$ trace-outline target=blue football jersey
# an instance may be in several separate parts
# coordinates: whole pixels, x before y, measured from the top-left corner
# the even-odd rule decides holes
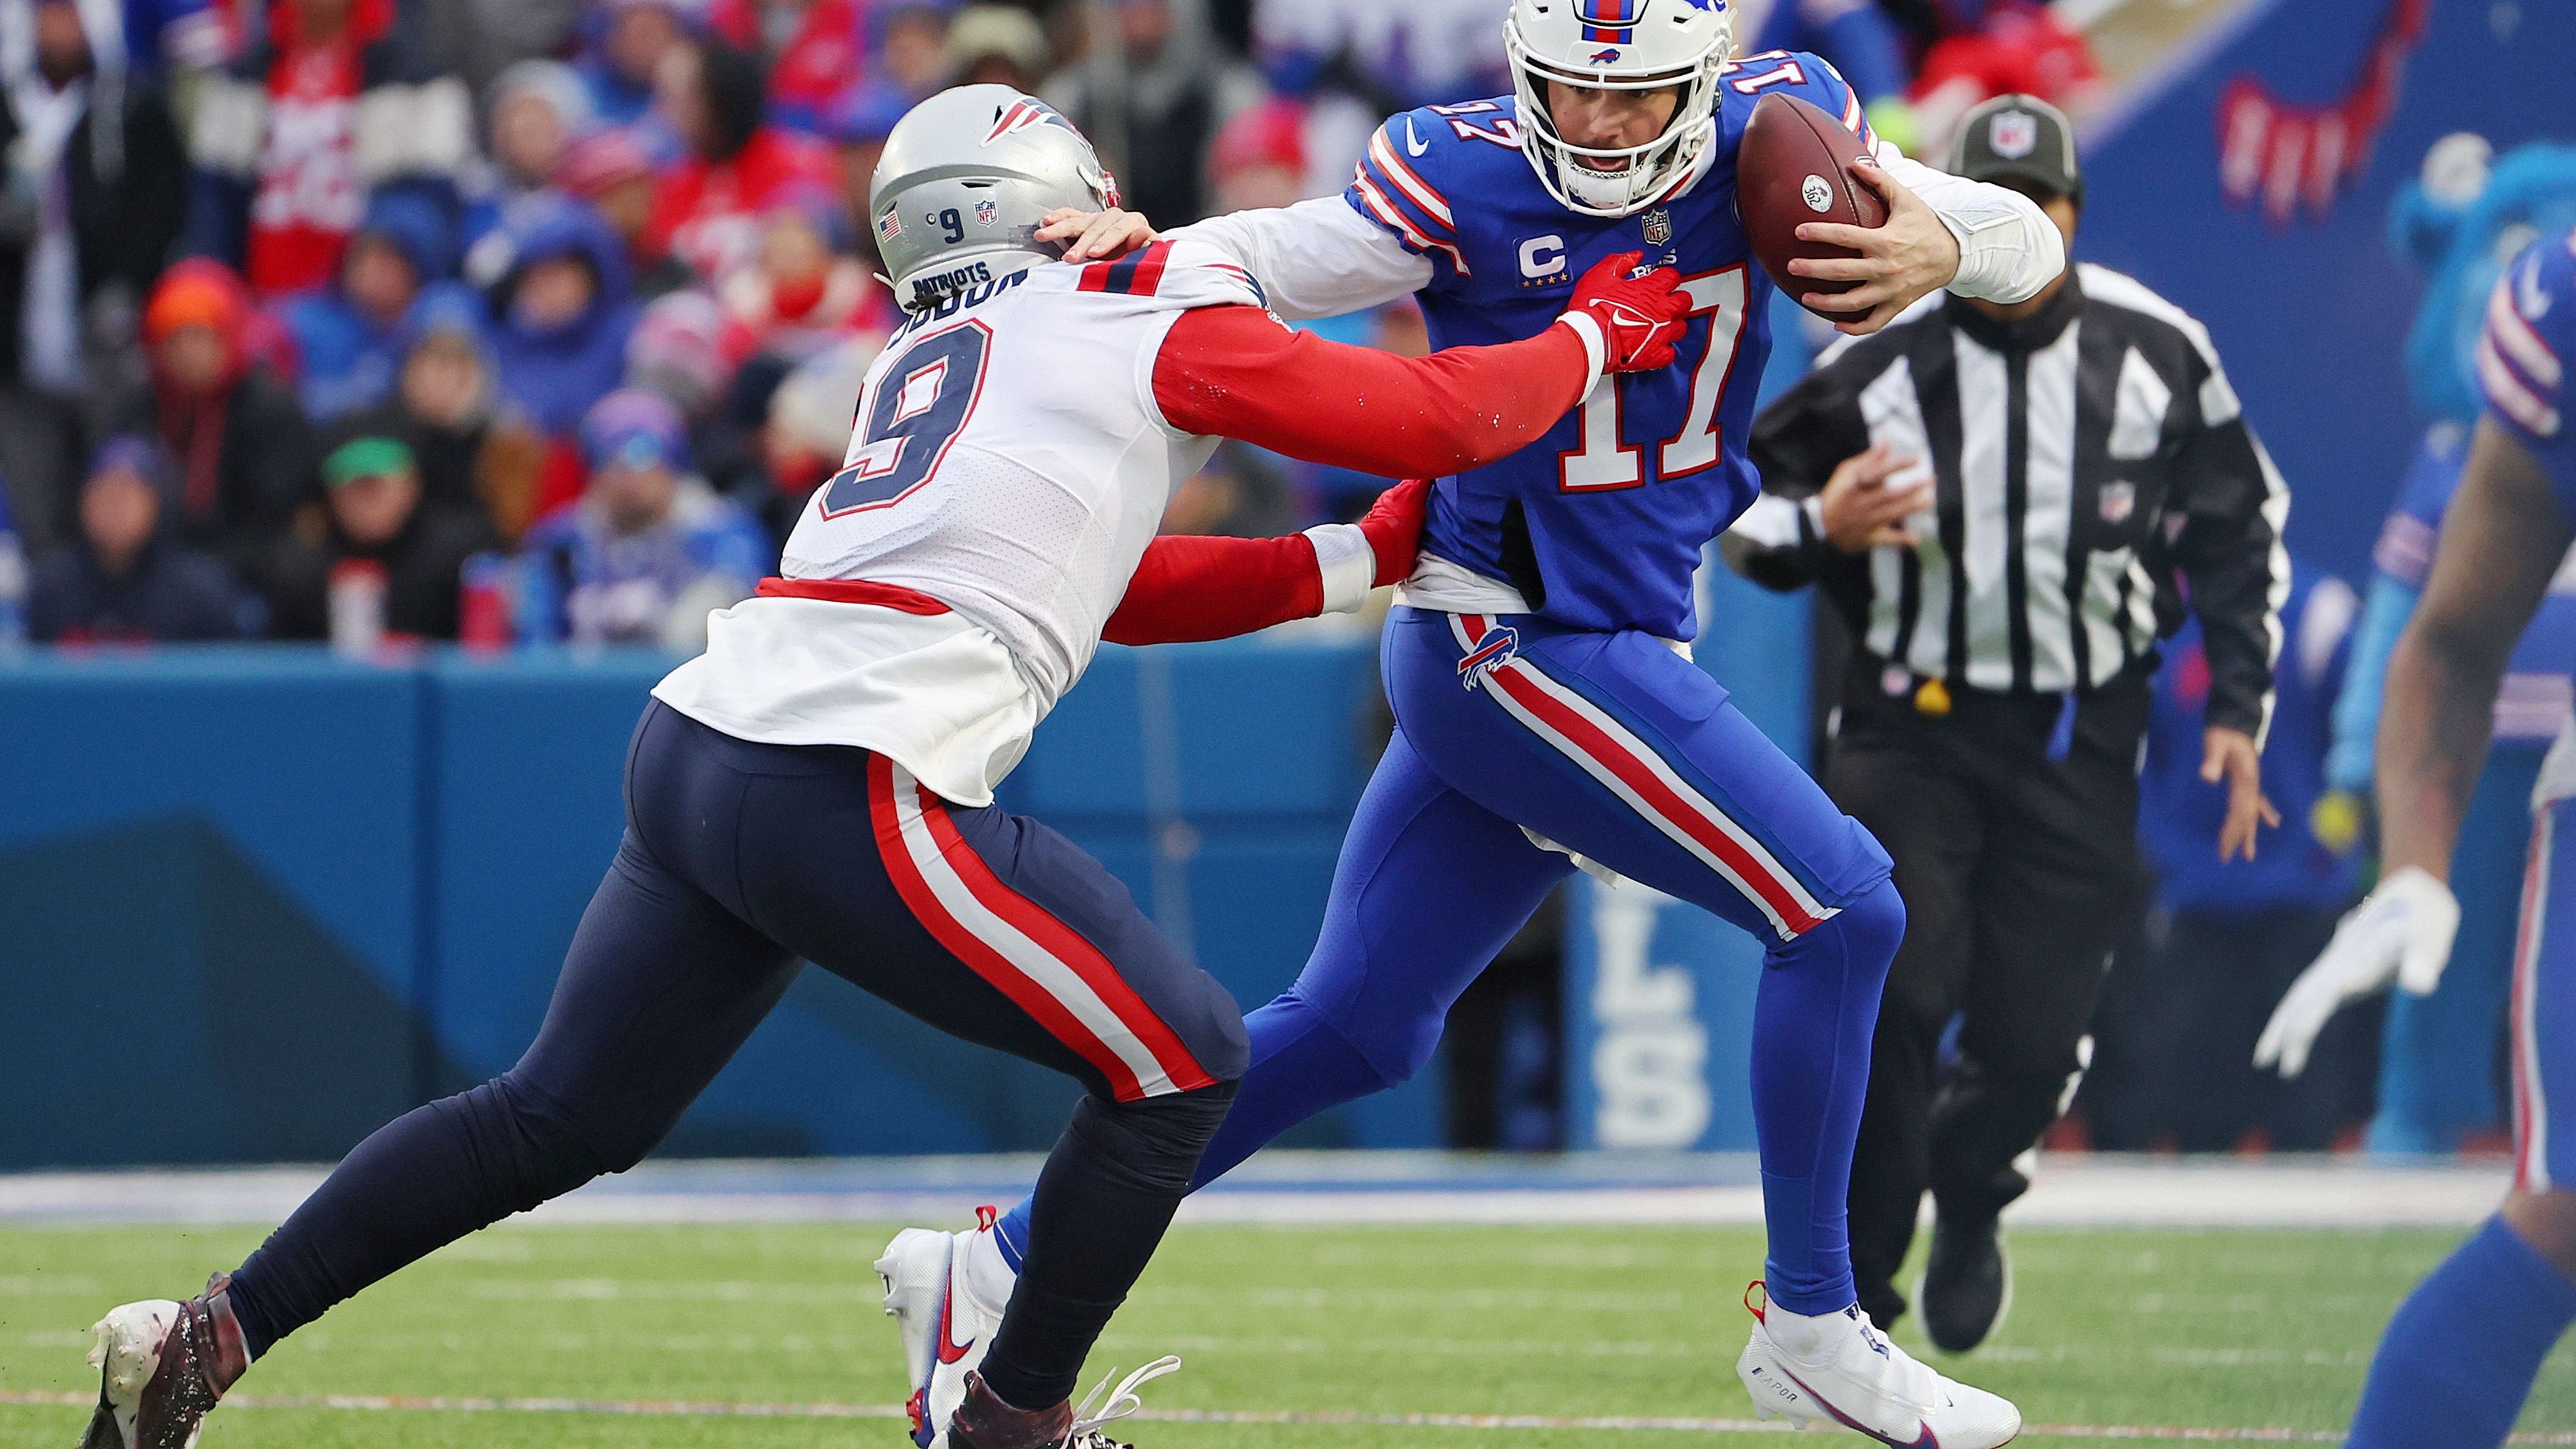
[[[1608,630],[1634,628],[1685,641],[1697,632],[1691,580],[1704,546],[1752,502],[1760,485],[1744,448],[1770,341],[1766,320],[1772,284],[1753,260],[1736,214],[1736,156],[1744,127],[1761,96],[1784,91],[1825,109],[1874,146],[1860,103],[1830,65],[1810,53],[1768,52],[1729,63],[1719,80],[1718,128],[1694,184],[1634,215],[1616,220],[1573,213],[1548,195],[1521,152],[1518,110],[1512,97],[1411,110],[1389,119],[1374,136],[1345,199],[1432,263],[1432,280],[1419,294],[1434,347],[1501,343],[1536,335],[1561,313],[1576,279],[1604,256],[1632,250],[1683,273],[1695,312],[1674,364],[1662,371],[1614,376],[1541,440],[1496,464],[1438,481],[1422,540],[1427,552],[1517,587],[1537,613],[1570,626]]]
[[[2518,438],[2552,480],[2561,509],[2576,521],[2576,431],[2566,415],[2575,396],[2565,385],[2565,359],[2576,355],[2576,232],[2563,232],[2534,243],[2505,268],[2490,299],[2485,328],[2477,349],[2477,367],[2487,400],[2487,416]]]

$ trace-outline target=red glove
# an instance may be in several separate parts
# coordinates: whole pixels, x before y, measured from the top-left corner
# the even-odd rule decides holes
[[[1607,257],[1594,265],[1577,283],[1567,311],[1558,319],[1584,336],[1601,372],[1652,371],[1671,365],[1692,304],[1688,295],[1679,290],[1680,277],[1672,268],[1660,268],[1635,276],[1643,255],[1633,251]]]
[[[1429,479],[1408,479],[1385,490],[1357,523],[1377,561],[1372,586],[1385,586],[1400,582],[1411,574],[1416,559],[1419,535],[1426,517],[1432,484]]]

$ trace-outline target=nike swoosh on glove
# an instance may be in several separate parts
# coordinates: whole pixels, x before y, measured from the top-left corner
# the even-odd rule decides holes
[[[1577,283],[1569,306],[1559,319],[1582,335],[1595,363],[1594,373],[1650,371],[1671,365],[1692,304],[1688,294],[1679,290],[1680,275],[1669,267],[1638,273],[1643,253],[1631,251],[1610,256],[1595,264]]]
[[[2393,978],[2410,994],[2429,995],[2439,983],[2461,918],[2458,904],[2446,885],[2419,867],[2408,866],[2390,875],[2342,920],[2327,947],[2287,990],[2257,1042],[2253,1064],[2293,1079],[2303,1072],[2315,1040],[2332,1016],[2349,1001],[2383,990]]]

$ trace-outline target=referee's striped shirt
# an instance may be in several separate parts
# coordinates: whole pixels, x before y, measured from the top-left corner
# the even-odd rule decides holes
[[[1756,420],[1750,446],[1765,492],[1728,535],[1727,554],[1748,577],[1778,589],[1822,581],[1872,668],[1943,680],[1950,688],[2057,693],[2101,687],[2151,660],[2155,640],[2181,623],[2180,573],[2204,628],[2211,679],[2207,722],[2264,738],[2290,573],[2282,542],[2288,492],[2242,412],[2202,325],[2130,277],[2085,263],[2042,311],[2007,324],[1941,294],[1880,333],[1839,345]],[[1922,461],[1935,480],[1933,509],[1909,521],[1917,545],[1846,556],[1822,537],[1815,498],[1838,463],[1882,441]]]

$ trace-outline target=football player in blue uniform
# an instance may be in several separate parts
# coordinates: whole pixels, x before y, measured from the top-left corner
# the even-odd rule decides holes
[[[1845,1222],[1846,1187],[1881,987],[1905,921],[1886,854],[1692,664],[1693,575],[1704,550],[1758,491],[1744,447],[1766,354],[1770,279],[1755,266],[1735,211],[1737,147],[1756,102],[1774,91],[1802,97],[1842,120],[1878,157],[1854,168],[1891,206],[1882,228],[1804,227],[1860,255],[1794,265],[1798,278],[1852,279],[1857,287],[1814,304],[1864,333],[1941,286],[2002,302],[2027,299],[2063,268],[2062,236],[2028,198],[1932,171],[1879,146],[1851,89],[1817,56],[1779,51],[1733,59],[1725,0],[1515,0],[1505,30],[1514,94],[1397,114],[1377,131],[1346,195],[1213,219],[1180,232],[1232,254],[1285,316],[1328,316],[1417,294],[1439,345],[1503,341],[1536,332],[1595,259],[1631,250],[1680,272],[1695,309],[1675,364],[1600,388],[1544,438],[1499,463],[1438,480],[1419,562],[1382,637],[1382,677],[1398,726],[1357,811],[1311,961],[1291,990],[1249,1017],[1254,1065],[1197,1175],[1205,1183],[1312,1113],[1400,1083],[1430,1059],[1450,1005],[1579,860],[1707,908],[1766,942],[1751,1065],[1769,1239],[1765,1300],[1738,1368],[1762,1414],[1849,1427],[1891,1443],[1990,1447],[2018,1432],[2012,1404],[1937,1376],[1880,1337],[1857,1306]],[[938,1375],[963,1373],[1008,1299],[1030,1216],[1025,1202],[988,1232],[903,1234],[878,1264],[909,1343],[940,1327]],[[1140,218],[1114,211],[1052,220],[1079,261],[1150,237]],[[894,1293],[935,1262],[956,1263],[944,1294]]]
[[[2296,1075],[2321,1027],[2343,1003],[2396,982],[2424,996],[2438,985],[2461,915],[2447,882],[2454,846],[2488,747],[2499,689],[2513,651],[2576,539],[2576,432],[2564,370],[2576,353],[2576,233],[2562,231],[2532,245],[2508,266],[2491,294],[2476,363],[2486,402],[2460,487],[2447,512],[2426,591],[2391,657],[2376,751],[2384,872],[2379,888],[2347,917],[2327,949],[2288,991],[2258,1045],[2256,1063]],[[2479,1449],[2503,1444],[2545,1358],[2576,1315],[2576,1214],[2576,1113],[2564,1121],[2551,1109],[2576,1103],[2576,840],[2556,837],[2576,806],[2576,722],[2564,727],[2540,771],[2514,975],[2510,1023],[2517,1174],[2500,1213],[2418,1286],[2392,1318],[2373,1363],[2347,1444],[2353,1449]]]

